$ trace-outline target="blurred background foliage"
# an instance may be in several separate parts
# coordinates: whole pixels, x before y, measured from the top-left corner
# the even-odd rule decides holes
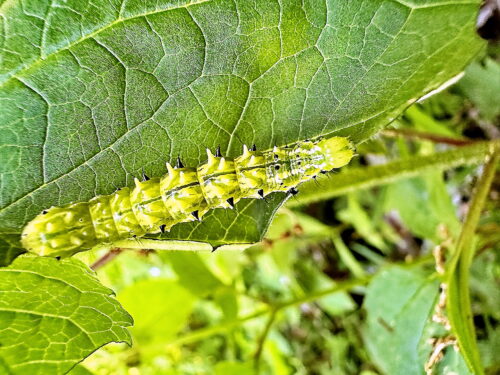
[[[101,258],[95,267],[102,282],[116,291],[118,299],[134,318],[134,346],[109,345],[96,352],[73,370],[71,374],[190,374],[244,375],[259,374],[421,374],[426,363],[430,373],[470,373],[461,355],[451,344],[443,350],[444,359],[431,361],[440,340],[450,334],[446,327],[433,319],[440,291],[433,249],[460,232],[474,186],[483,167],[475,165],[465,165],[448,170],[430,169],[410,178],[398,178],[398,171],[393,171],[394,182],[363,189],[352,188],[349,193],[306,205],[301,203],[300,194],[279,212],[263,242],[243,251],[218,251],[214,253],[133,251],[115,251],[102,261],[102,252],[80,255],[89,265]],[[465,76],[457,84],[410,108],[386,130],[357,149],[358,157],[346,170],[362,167],[366,169],[395,160],[404,160],[467,147],[475,142],[498,138],[500,113],[500,70],[498,46],[491,46],[466,69]],[[500,267],[498,247],[500,236],[500,213],[498,205],[500,182],[497,174],[477,230],[478,234],[470,281],[473,317],[483,366],[489,374],[499,374],[500,327]],[[326,176],[315,181],[317,191],[322,191],[329,182]]]

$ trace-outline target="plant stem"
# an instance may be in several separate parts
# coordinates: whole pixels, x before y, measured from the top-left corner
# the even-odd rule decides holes
[[[276,317],[277,311],[276,309],[272,309],[265,327],[259,339],[256,351],[254,355],[254,367],[257,373],[259,373],[260,359],[266,339],[271,328],[273,323],[274,323]]]
[[[111,261],[119,255],[123,250],[124,249],[118,248],[114,248],[110,250],[100,258],[90,265],[90,268],[95,271],[97,269],[102,267]]]
[[[475,190],[468,213],[448,266],[446,280],[449,288],[447,303],[448,314],[452,329],[457,338],[459,346],[466,362],[474,374],[484,374],[477,346],[470,299],[469,284],[469,271],[475,251],[475,242],[474,235],[496,170],[499,157],[499,153],[495,151],[486,164],[482,175],[476,185]]]
[[[192,241],[168,240],[162,240],[143,238],[138,238],[136,239],[128,239],[120,240],[110,244],[100,245],[94,247],[94,250],[99,250],[99,251],[107,249],[107,252],[100,258],[95,261],[90,267],[94,270],[102,267],[115,258],[120,253],[125,250],[147,250],[170,251],[187,251],[212,252],[216,250],[219,251],[242,251],[254,244],[243,243],[241,244],[227,244],[215,248],[208,243]]]
[[[144,237],[140,238],[134,238],[119,240],[109,245],[104,246],[100,245],[93,249],[112,248],[120,248],[124,250],[140,249],[175,251],[203,251],[212,252],[216,250],[219,251],[225,251],[229,250],[234,251],[241,251],[253,245],[252,243],[229,243],[215,248],[210,244],[206,242],[183,240],[171,240],[147,238]]]
[[[277,305],[262,309],[238,319],[214,326],[200,329],[177,338],[169,342],[168,345],[179,345],[197,341],[202,339],[228,330],[234,327],[236,327],[246,322],[266,315],[273,312],[275,314],[281,310],[290,307],[313,301],[337,292],[350,290],[354,288],[366,285],[370,280],[372,276],[365,278],[352,280],[344,282],[338,283],[333,287],[304,296],[299,297]]]

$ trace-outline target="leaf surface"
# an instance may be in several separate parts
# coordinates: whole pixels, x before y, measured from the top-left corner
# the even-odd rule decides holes
[[[110,342],[130,342],[130,336],[126,328],[132,324],[132,318],[111,295],[112,291],[99,283],[92,271],[79,261],[72,259],[58,261],[52,258],[44,258],[20,257],[9,267],[0,269],[0,374],[63,374],[70,370],[73,366],[98,348]]]
[[[438,297],[439,281],[428,276],[422,269],[394,266],[384,270],[372,280],[368,287],[364,307],[367,312],[365,335],[366,344],[371,358],[383,373],[394,374],[420,375],[424,373],[424,365],[428,360],[433,349],[428,341],[432,337],[444,337],[443,329],[431,321],[434,306]],[[437,364],[435,368],[446,369],[443,373],[469,374],[464,360],[461,354],[457,355],[450,349],[445,355],[441,362]]]
[[[479,1],[456,1],[442,0],[410,1],[375,0],[371,1],[297,0],[285,1],[166,1],[112,0],[104,2],[44,0],[32,1],[8,0],[0,5],[3,23],[0,36],[0,135],[0,233],[10,241],[2,241],[1,258],[5,264],[20,249],[12,241],[27,222],[44,209],[111,193],[118,187],[132,184],[133,177],[145,172],[152,177],[165,174],[164,164],[180,155],[184,164],[196,166],[205,159],[205,149],[220,146],[225,154],[233,157],[239,154],[243,144],[255,144],[261,149],[321,135],[342,134],[359,143],[394,119],[405,107],[458,73],[483,45],[473,31]],[[258,202],[241,203],[236,213],[214,212],[205,228],[179,225],[167,238],[201,240],[217,244],[229,242],[255,242],[261,238],[281,199],[276,198],[269,205]],[[251,215],[238,215],[243,210]]]

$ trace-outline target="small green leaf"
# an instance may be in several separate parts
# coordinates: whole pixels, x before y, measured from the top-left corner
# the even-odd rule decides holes
[[[336,233],[332,235],[332,241],[335,248],[340,258],[344,264],[355,277],[361,279],[366,277],[366,274],[362,266],[354,256],[349,248],[345,244],[341,237]]]
[[[112,291],[100,284],[90,269],[77,260],[69,259],[59,261],[52,258],[20,257],[9,267],[0,269],[0,372],[8,374],[63,374],[98,348],[110,342],[130,342],[130,336],[126,328],[132,324],[132,319],[116,300],[110,296]]]
[[[428,134],[430,133],[434,135],[440,135],[455,139],[463,139],[462,137],[457,135],[448,125],[442,122],[438,121],[418,105],[413,105],[404,112],[405,119],[409,120],[412,126],[416,129],[424,132]]]
[[[214,300],[220,308],[224,315],[224,319],[227,321],[233,321],[237,319],[239,307],[238,304],[238,296],[235,290],[228,288],[218,290],[215,294]]]

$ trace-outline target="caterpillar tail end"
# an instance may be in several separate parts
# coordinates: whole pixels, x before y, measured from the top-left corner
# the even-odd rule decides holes
[[[50,218],[46,218],[47,214],[39,214],[25,226],[21,235],[21,245],[29,252],[41,256],[62,256],[59,245],[56,240],[51,240],[47,234],[47,229],[51,229],[54,225],[50,222]]]
[[[317,146],[321,149],[325,157],[325,170],[329,171],[333,169],[342,167],[348,164],[352,159],[354,155],[354,146],[347,138],[343,137],[334,137],[326,139],[320,141]]]
[[[21,243],[24,248],[30,252],[40,256],[66,257],[80,251],[90,249],[97,243],[88,212],[88,207],[87,203],[76,203],[62,208],[54,207],[38,215],[25,226],[21,235]]]
[[[21,235],[21,243],[24,248],[30,252],[41,256],[46,255],[50,249],[42,243],[42,238],[38,235],[39,231],[40,224],[37,220],[38,216],[31,221],[25,226]]]

